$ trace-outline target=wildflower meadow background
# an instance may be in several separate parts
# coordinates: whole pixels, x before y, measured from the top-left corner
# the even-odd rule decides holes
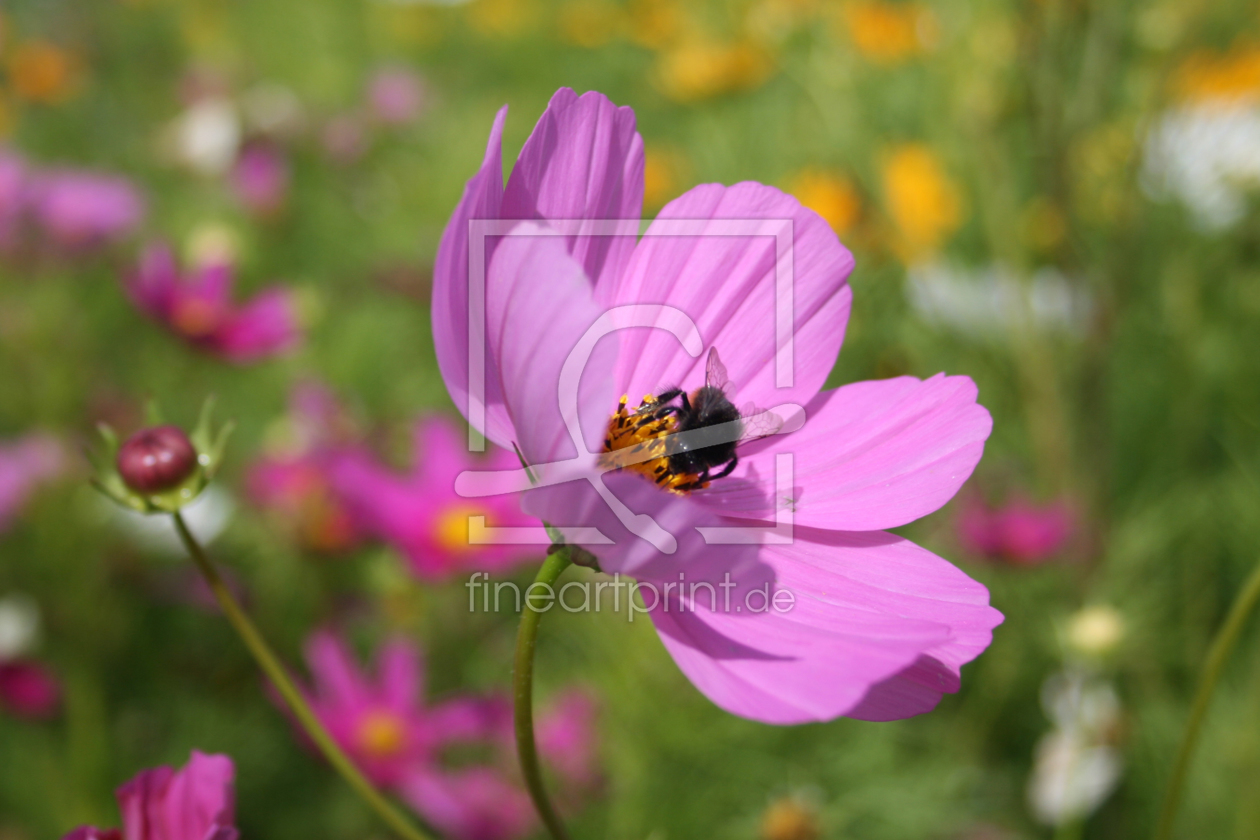
[[[466,582],[474,569],[525,585],[543,557],[520,547],[468,548],[464,526],[471,511],[506,526],[531,522],[515,505],[475,509],[451,490],[455,474],[482,464],[513,466],[510,452],[474,460],[436,364],[429,312],[433,258],[444,226],[481,159],[496,110],[510,105],[503,144],[509,165],[556,89],[597,90],[635,111],[646,150],[646,216],[698,183],[755,180],[788,191],[826,220],[856,256],[849,332],[829,384],[945,372],[973,377],[994,425],[977,472],[945,509],[898,530],[985,584],[1006,621],[934,712],[894,723],[755,724],[718,710],[681,675],[647,620],[616,612],[546,615],[537,656],[539,742],[561,811],[578,839],[992,840],[1150,837],[1208,646],[1260,555],[1260,10],[1254,2],[1050,0],[573,0],[239,0],[27,0],[0,10],[0,840],[59,838],[78,825],[119,825],[114,788],[160,764],[236,775],[236,823],[244,840],[392,836],[294,728],[162,519],[126,513],[90,488],[87,458],[101,422],[128,436],[156,404],[167,422],[192,428],[207,397],[237,425],[216,481],[188,512],[189,523],[334,733],[377,785],[449,838],[502,840],[539,834],[513,760],[510,695],[515,609],[470,610]],[[1227,665],[1189,775],[1177,837],[1260,839],[1260,632],[1251,621]]]

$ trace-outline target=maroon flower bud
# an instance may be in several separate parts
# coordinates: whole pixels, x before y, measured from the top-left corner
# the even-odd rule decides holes
[[[168,425],[143,429],[136,433],[120,447],[117,458],[118,473],[130,489],[143,494],[153,494],[172,489],[188,479],[198,465],[198,455],[187,435],[178,427]]]

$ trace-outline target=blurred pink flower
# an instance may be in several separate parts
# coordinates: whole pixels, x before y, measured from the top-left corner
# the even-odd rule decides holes
[[[362,157],[367,150],[368,142],[365,129],[360,119],[352,115],[340,115],[329,120],[322,131],[322,141],[325,153],[335,162],[345,164],[352,163]]]
[[[329,472],[335,457],[348,446],[343,439],[341,410],[334,397],[323,385],[304,383],[295,387],[290,395],[287,422],[292,440],[281,450],[264,455],[251,465],[246,480],[247,493],[255,504],[278,515],[304,547],[323,553],[338,553],[352,549],[365,537],[358,523],[333,485]]]
[[[402,125],[415,120],[421,113],[426,103],[426,91],[422,78],[415,72],[400,66],[379,70],[370,81],[367,93],[368,102],[373,118],[386,125]]]
[[[171,251],[163,245],[150,245],[142,255],[138,267],[126,281],[127,292],[140,309],[191,344],[235,363],[249,363],[290,350],[300,341],[295,302],[289,290],[281,286],[274,286],[260,293],[247,303],[237,308],[231,301],[232,268],[225,264],[210,264],[196,268],[189,276],[181,276]]]
[[[177,771],[166,765],[144,771],[116,790],[122,821],[122,829],[101,829],[85,826],[73,830],[62,840],[207,840],[237,840],[239,833],[235,825],[234,765],[227,756],[207,755],[194,750],[187,765]]]
[[[289,187],[289,168],[286,160],[279,150],[270,145],[254,144],[246,147],[237,159],[231,174],[231,183],[237,197],[249,212],[262,216],[268,216],[276,213],[283,207]]]
[[[145,203],[138,189],[128,180],[120,176],[89,171],[68,169],[53,169],[31,175],[29,199],[31,212],[45,234],[53,243],[70,250],[79,250],[122,238],[135,231],[144,217]]]
[[[1036,565],[1050,559],[1064,550],[1076,532],[1076,518],[1072,508],[1065,500],[1046,505],[1037,505],[1019,496],[997,508],[987,507],[982,500],[973,497],[965,500],[956,520],[957,535],[964,548],[973,554],[1018,565]]]
[[[37,662],[27,659],[0,662],[0,708],[18,717],[34,719],[44,719],[52,716],[59,706],[61,694],[60,683],[48,668]]]
[[[586,692],[576,689],[569,689],[556,696],[539,716],[536,725],[536,737],[539,749],[552,767],[565,780],[564,790],[569,793],[575,791],[588,791],[596,786],[600,780],[595,740],[597,710],[595,701]]]
[[[59,474],[64,467],[64,455],[61,445],[51,436],[41,433],[33,433],[19,439],[0,444],[0,533],[7,529],[37,485]]]
[[[653,624],[678,666],[709,699],[732,713],[768,723],[789,724],[848,717],[884,721],[925,713],[961,685],[961,667],[985,651],[1003,615],[990,607],[988,590],[944,559],[889,531],[933,512],[950,500],[978,463],[993,424],[968,376],[901,377],[822,390],[840,350],[850,309],[853,257],[822,218],[776,188],[754,183],[699,185],[666,205],[642,237],[636,239],[645,186],[643,143],[632,112],[597,93],[561,89],[552,97],[504,184],[501,144],[507,108],[495,117],[483,161],[446,226],[435,260],[431,321],[439,367],[453,401],[487,438],[535,465],[559,465],[567,481],[527,489],[523,479],[497,485],[524,488],[524,508],[597,557],[601,569],[654,586]],[[614,434],[625,449],[648,427],[627,422],[629,400],[675,388],[692,394],[707,382],[706,350],[719,349],[735,405],[779,406],[786,433],[743,444],[720,476],[674,468],[608,471]],[[470,224],[472,219],[514,223],[513,235],[486,238],[484,258],[485,345],[483,371],[470,370]],[[570,352],[608,325],[611,312],[651,317],[591,347],[571,405],[557,402]],[[793,530],[788,541],[709,542],[709,529],[772,525],[790,511]],[[784,310],[773,234],[782,230],[791,241],[791,306]],[[547,220],[631,220],[613,234],[577,231],[560,236]],[[788,355],[774,312],[785,314],[796,349]],[[730,220],[761,221],[757,233],[733,234]],[[735,603],[717,596],[716,587],[735,587]],[[618,511],[605,502],[604,491],[617,497]]]
[[[27,207],[26,199],[28,172],[27,165],[21,156],[9,149],[0,148],[0,249],[8,250],[17,246],[25,211]]]
[[[457,475],[469,469],[511,470],[520,464],[512,453],[496,448],[484,458],[473,457],[455,423],[446,417],[433,416],[417,421],[413,434],[415,463],[409,475],[399,475],[382,465],[363,448],[337,458],[331,472],[334,486],[364,530],[405,554],[415,575],[430,582],[471,571],[499,571],[539,556],[537,545],[477,545],[471,543],[469,516],[485,516],[487,527],[541,525],[520,511],[518,495],[503,495],[470,499],[459,496],[453,489]]]
[[[504,698],[458,697],[430,706],[423,701],[424,669],[418,649],[403,639],[392,640],[379,650],[374,675],[364,673],[345,644],[330,632],[320,631],[307,640],[306,656],[315,684],[307,693],[314,711],[333,737],[376,784],[395,791],[429,823],[456,840],[506,840],[527,835],[534,826],[533,810],[526,794],[513,779],[512,766],[511,707]],[[563,757],[558,769],[574,766],[589,774],[590,733],[580,716],[566,726],[552,720],[540,727],[548,733],[539,743]],[[488,749],[483,763],[449,766],[443,751],[463,745]]]

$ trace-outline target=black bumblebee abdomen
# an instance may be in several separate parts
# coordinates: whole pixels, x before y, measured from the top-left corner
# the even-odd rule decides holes
[[[736,455],[736,445],[742,429],[740,412],[719,388],[704,386],[689,396],[687,409],[677,412],[677,432],[688,432],[735,423],[735,427],[713,432],[711,443],[702,433],[698,440],[673,453],[669,460],[676,471],[700,473],[731,461]]]

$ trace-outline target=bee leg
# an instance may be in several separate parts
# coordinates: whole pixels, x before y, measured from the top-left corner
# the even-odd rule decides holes
[[[686,394],[681,388],[673,388],[663,392],[657,396],[657,402],[662,404],[671,402],[681,396],[683,397],[684,404],[686,404]]]
[[[706,469],[706,478],[709,480],[723,478],[730,475],[736,467],[738,463],[738,455],[732,457],[723,469],[719,473],[710,476]]]

